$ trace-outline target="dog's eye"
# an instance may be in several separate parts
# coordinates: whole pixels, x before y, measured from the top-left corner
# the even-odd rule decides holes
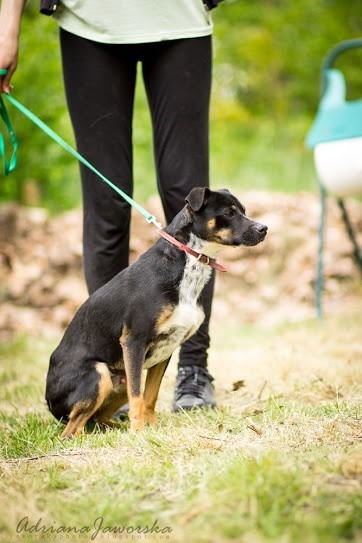
[[[224,212],[224,216],[228,218],[231,218],[233,215],[234,217],[235,211],[234,209],[229,209],[225,214]]]

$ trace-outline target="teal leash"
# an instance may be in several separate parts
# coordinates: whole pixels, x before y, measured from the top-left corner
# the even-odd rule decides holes
[[[92,171],[106,183],[118,194],[142,215],[148,223],[154,224],[159,229],[163,228],[161,223],[157,221],[155,216],[150,213],[112,182],[79,153],[74,149],[47,125],[27,108],[9,94],[4,94],[7,100],[11,103],[36,125],[68,152]],[[4,138],[0,132],[0,152],[4,165],[5,175],[9,175],[14,169],[17,161],[18,143],[16,136],[11,124],[2,96],[0,94],[0,115],[8,131],[13,147],[13,151],[9,162],[6,157],[5,144]],[[0,69],[0,75],[5,75],[8,70]]]
[[[4,172],[6,176],[8,175],[15,169],[17,161],[18,141],[15,133],[11,124],[11,122],[4,103],[0,94],[0,116],[4,122],[6,126],[12,145],[13,149],[11,157],[9,161],[6,156],[5,140],[3,136],[0,131],[0,153],[3,161],[4,167]],[[1,69],[0,72],[1,75]]]

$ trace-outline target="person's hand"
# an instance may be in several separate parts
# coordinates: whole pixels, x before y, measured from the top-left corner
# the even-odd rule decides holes
[[[17,67],[18,61],[18,39],[14,37],[8,36],[0,32],[0,69],[8,69],[7,73],[4,75],[0,75],[0,92],[9,93],[13,87],[10,83],[12,77]]]
[[[21,19],[26,0],[2,0],[0,12],[0,69],[7,69],[6,75],[0,75],[0,92],[10,93],[12,87],[10,83],[12,77],[17,67],[18,61],[19,40]]]

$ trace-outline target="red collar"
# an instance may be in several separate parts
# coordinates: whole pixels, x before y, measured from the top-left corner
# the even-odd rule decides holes
[[[207,256],[207,255],[197,252],[188,246],[180,242],[165,231],[160,229],[158,231],[161,236],[179,249],[184,251],[189,254],[195,257],[198,261],[208,265],[213,268],[217,270],[222,272],[226,272],[227,270],[225,267],[217,263],[215,259]]]

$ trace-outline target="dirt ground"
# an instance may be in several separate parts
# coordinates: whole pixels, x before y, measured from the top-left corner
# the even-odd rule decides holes
[[[245,205],[250,216],[268,225],[269,231],[267,238],[260,246],[249,248],[224,248],[217,259],[228,267],[228,273],[218,275],[214,307],[219,319],[241,313],[245,322],[267,324],[287,320],[300,320],[314,315],[314,294],[319,204],[318,195],[304,193],[292,194],[249,192],[239,196]],[[45,209],[26,208],[11,204],[0,206],[0,340],[5,340],[19,333],[29,333],[52,337],[62,331],[87,296],[82,271],[82,212],[78,209],[51,218]],[[361,296],[361,274],[352,258],[352,247],[341,219],[339,209],[334,199],[330,198],[328,204],[325,256],[325,287],[324,301],[327,312]],[[158,238],[156,228],[148,225],[140,215],[134,213],[132,222],[131,261],[135,259]],[[347,207],[362,247],[362,202],[347,200]],[[162,215],[159,199],[155,196],[144,206],[161,219]]]

